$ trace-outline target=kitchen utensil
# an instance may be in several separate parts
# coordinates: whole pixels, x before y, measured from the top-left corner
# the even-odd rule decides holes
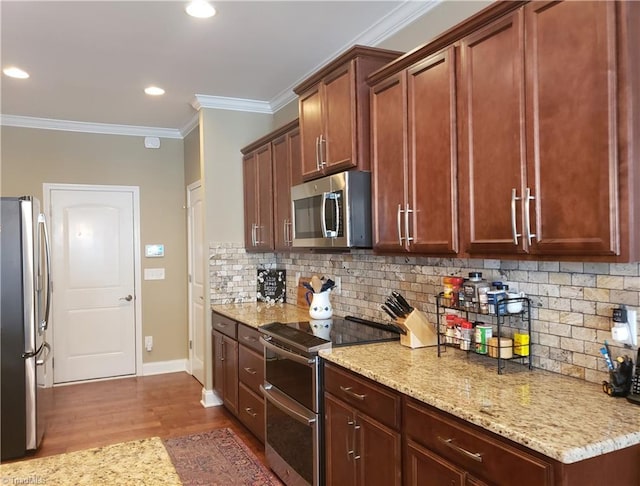
[[[413,309],[413,308],[400,293],[396,291],[392,291],[392,295],[395,299],[395,300],[398,304],[405,312],[405,314],[409,314]]]
[[[311,280],[311,284],[312,288],[315,293],[318,293],[322,291],[322,282],[320,278],[316,275],[313,275]]]
[[[321,291],[323,292],[329,290],[333,289],[335,287],[335,283],[332,279],[328,279],[322,283]],[[324,281],[324,276],[323,279]]]
[[[367,320],[353,316],[345,316],[345,319],[354,322],[371,326],[377,328],[387,330],[391,330],[400,334],[406,334],[406,331],[394,324],[390,324],[378,323],[374,321]]]
[[[397,316],[384,304],[381,305],[382,311],[383,309],[391,319],[396,320]]]
[[[406,314],[400,306],[391,298],[387,298],[385,302],[387,306],[397,317],[402,318],[406,316]]]

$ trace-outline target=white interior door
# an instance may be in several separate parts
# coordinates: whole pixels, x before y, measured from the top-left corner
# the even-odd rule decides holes
[[[204,295],[205,281],[204,268],[205,264],[204,245],[204,227],[202,187],[199,181],[188,186],[188,230],[189,266],[189,318],[190,340],[190,362],[192,375],[204,386],[205,378],[205,309],[205,302]]]
[[[59,383],[136,374],[135,242],[134,209],[137,204],[137,188],[113,188],[82,186],[49,190],[51,226],[53,293],[54,382]]]

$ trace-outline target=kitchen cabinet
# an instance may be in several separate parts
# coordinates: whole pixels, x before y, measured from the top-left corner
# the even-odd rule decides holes
[[[626,25],[630,8],[623,2],[532,2],[461,40],[460,96],[461,100],[460,186],[463,250],[473,257],[509,255],[596,257],[611,261],[631,259],[636,251],[630,209],[626,167],[631,161],[626,139],[631,124],[627,115],[629,71],[618,59],[624,59],[628,41]]]
[[[401,484],[400,398],[398,394],[380,385],[331,365],[325,365],[325,432],[326,484],[375,485],[388,486]]]
[[[300,133],[297,121],[294,128],[272,141],[273,171],[274,217],[274,239],[276,251],[287,251],[291,249],[293,236],[292,219],[291,186],[302,183],[301,172],[301,160]]]
[[[301,152],[301,177],[306,180],[333,173],[354,168],[367,171],[370,167],[369,154],[369,96],[365,76],[399,56],[400,52],[384,50],[360,46],[354,46],[299,85],[293,90],[299,97]]]
[[[381,251],[405,251],[436,255],[452,255],[458,252],[456,167],[457,163],[456,130],[456,116],[455,49],[450,47],[373,86],[371,91],[374,239],[374,249]]]
[[[238,343],[236,339],[237,331],[237,323],[230,319],[214,312],[212,315],[212,325],[214,380],[214,389],[218,395],[223,401],[225,407],[235,415],[238,415]]]
[[[267,143],[243,157],[244,201],[245,248],[249,251],[268,251],[273,249],[273,198],[272,175],[272,148],[270,143]]]
[[[403,451],[407,458],[405,473],[409,484],[420,484],[421,478],[436,477],[443,479],[431,484],[478,484],[478,481],[485,481],[490,484],[501,485],[541,486],[553,484],[553,464],[542,456],[520,449],[507,442],[444,414],[436,409],[407,398],[403,403],[403,430],[404,434]],[[473,478],[467,483],[469,477]]]
[[[265,412],[264,399],[260,391],[259,386],[264,383],[264,375],[263,348],[259,341],[260,332],[242,324],[238,324],[238,367],[239,399],[238,416],[240,420],[260,441],[264,443],[265,433]]]
[[[244,224],[245,247],[247,251],[285,251],[290,250],[292,242],[291,211],[291,201],[290,192],[291,186],[303,182],[300,175],[300,139],[297,119],[253,142],[241,150],[243,155]]]

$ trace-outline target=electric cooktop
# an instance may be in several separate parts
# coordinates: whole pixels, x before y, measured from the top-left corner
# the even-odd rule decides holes
[[[287,323],[274,322],[260,327],[260,331],[281,343],[306,352],[316,352],[321,349],[328,349],[332,347],[400,340],[400,334],[393,328],[387,325],[364,321],[356,322],[339,317],[324,320],[316,320]]]

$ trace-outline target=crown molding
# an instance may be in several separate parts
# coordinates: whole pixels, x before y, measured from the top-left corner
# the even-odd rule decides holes
[[[246,99],[215,96],[196,94],[191,104],[198,111],[202,108],[225,109],[223,110],[241,111],[270,114],[273,114],[274,112],[269,102],[265,101]]]
[[[400,5],[374,25],[349,42],[340,49],[332,54],[277,95],[269,102],[274,112],[276,112],[297,98],[293,89],[316,72],[336,58],[346,50],[354,45],[376,46],[431,10],[445,0],[433,0],[421,1],[407,0]]]
[[[189,133],[199,125],[199,113],[197,113],[179,130],[182,136],[182,138],[186,137]]]
[[[182,139],[183,137],[180,130],[176,129],[149,127],[125,125],[97,123],[92,123],[63,120],[40,118],[32,117],[0,114],[0,125],[5,126],[54,130],[89,133],[134,136],[150,136],[162,138],[169,138]]]

